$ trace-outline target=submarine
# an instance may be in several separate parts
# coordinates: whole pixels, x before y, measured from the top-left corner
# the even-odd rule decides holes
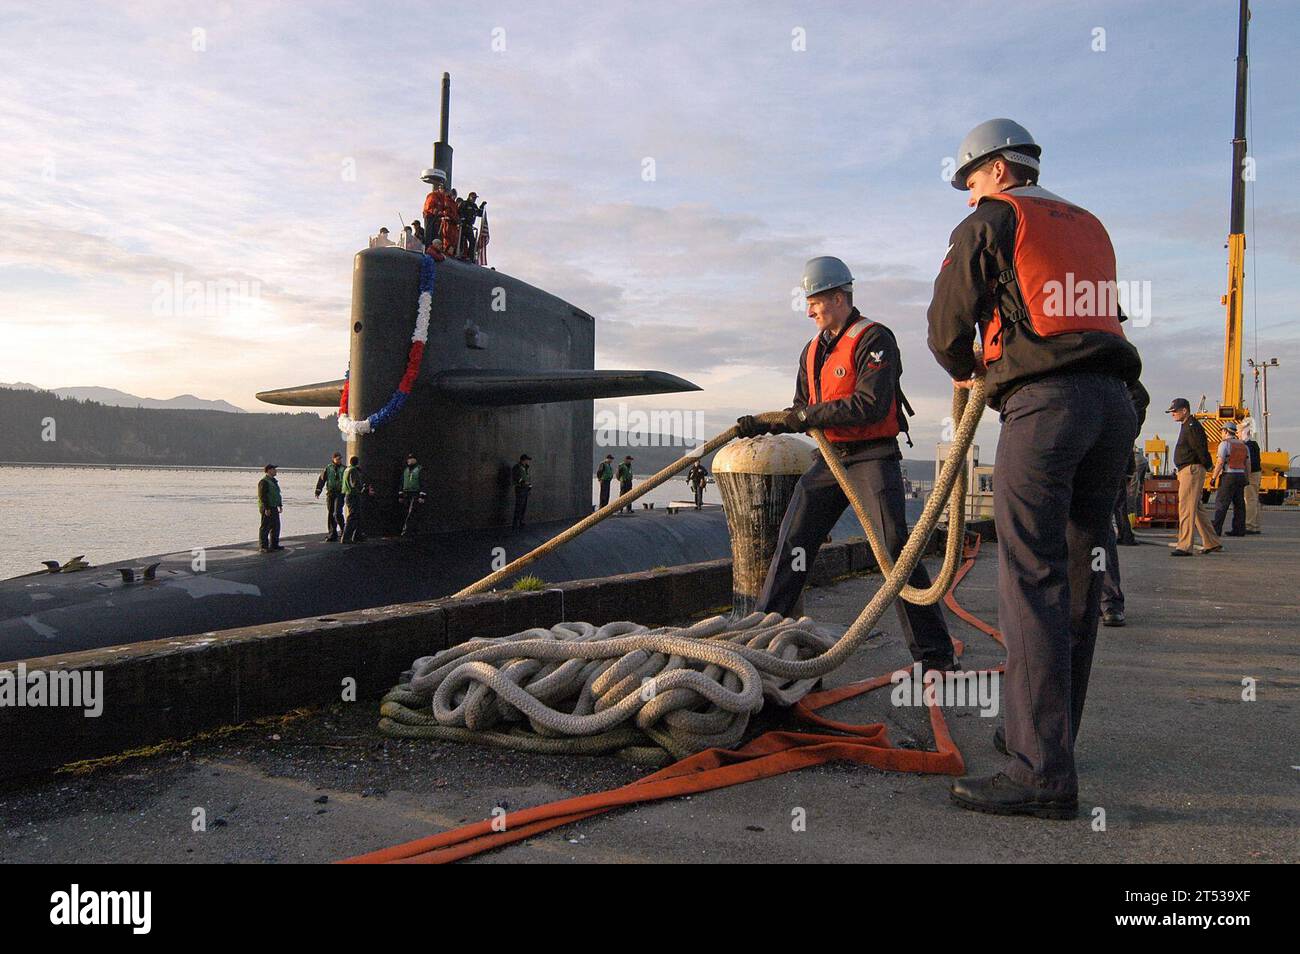
[[[260,392],[259,400],[276,406],[337,408],[349,456],[357,456],[377,493],[367,501],[366,542],[351,546],[325,542],[322,535],[281,538],[283,551],[262,555],[254,542],[183,550],[86,568],[50,566],[48,570],[0,581],[0,660],[5,661],[445,597],[539,545],[592,511],[593,399],[700,390],[696,385],[666,371],[594,369],[594,317],[558,297],[494,268],[396,247],[362,249],[354,258],[347,373],[342,379]],[[728,535],[721,509],[697,511],[642,510],[632,518],[612,518],[529,567],[528,572],[550,583],[729,557]],[[428,494],[416,538],[401,538],[397,489],[407,453],[417,455]],[[525,528],[510,531],[514,497],[509,470],[524,452],[533,457],[533,485]],[[434,163],[451,189],[453,151],[449,141],[450,76],[444,73]],[[418,355],[412,347],[421,330],[426,336]]]
[[[265,554],[252,542],[180,550],[96,566],[79,562],[0,581],[0,662],[183,636],[450,596],[545,542],[592,512],[593,399],[701,390],[694,384],[667,371],[594,369],[595,319],[557,296],[493,268],[394,246],[363,249],[354,256],[347,373],[340,379],[258,392],[258,399],[273,406],[335,408],[348,455],[357,457],[376,491],[365,507],[367,540],[357,546],[326,542],[320,534],[280,538],[284,551]],[[525,572],[551,584],[731,557],[730,540],[722,508],[675,509],[612,517],[530,565]],[[397,492],[408,453],[416,454],[428,492],[417,537],[403,538]],[[532,457],[534,482],[525,527],[514,531],[511,467],[525,453]],[[434,165],[451,189],[452,149],[448,141],[450,77],[444,73]],[[831,532],[836,539],[862,533],[850,507]]]

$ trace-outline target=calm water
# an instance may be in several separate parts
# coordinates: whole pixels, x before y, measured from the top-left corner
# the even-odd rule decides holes
[[[90,563],[99,564],[197,547],[256,541],[258,525],[255,495],[260,468],[211,469],[0,465],[0,525],[5,529],[0,547],[0,579],[41,569],[40,560],[53,559],[62,562],[82,553]],[[317,471],[280,469],[278,476],[283,495],[282,535],[325,533],[324,503],[313,496]],[[691,498],[689,488],[680,477],[653,490],[640,500],[659,504]],[[715,485],[707,487],[705,502],[720,503]],[[593,479],[593,504],[598,498],[598,486]]]

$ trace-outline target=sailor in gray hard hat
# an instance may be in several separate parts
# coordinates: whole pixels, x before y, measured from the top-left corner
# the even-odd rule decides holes
[[[1033,182],[1037,179],[1041,149],[1026,128],[1010,119],[992,119],[980,124],[967,133],[959,148],[957,157],[958,167],[950,184],[958,190],[969,191],[970,187],[967,183],[968,174],[985,160],[997,155],[1034,172]]]
[[[1251,463],[1249,450],[1245,442],[1239,439],[1237,423],[1225,420],[1222,424],[1222,437],[1215,454],[1216,464],[1211,476],[1218,481],[1212,524],[1215,534],[1223,534],[1223,528],[1229,507],[1233,510],[1232,529],[1225,535],[1237,537],[1246,535],[1246,512],[1245,489],[1248,485]]]
[[[801,286],[806,299],[826,291],[844,287],[850,290],[854,279],[847,265],[840,259],[830,256],[821,256],[809,260],[805,265]]]
[[[897,343],[889,328],[861,315],[853,305],[853,275],[839,258],[824,255],[807,261],[801,282],[807,301],[807,314],[818,330],[799,358],[794,404],[785,411],[784,423],[773,428],[748,415],[737,422],[740,437],[819,429],[835,451],[892,557],[898,557],[908,536],[897,435],[908,430],[904,409],[911,411],[900,387],[901,363]],[[755,610],[793,616],[820,547],[849,503],[827,463],[821,457],[801,476],[781,525],[777,547]],[[900,600],[895,605],[910,652],[926,671],[956,669],[952,642],[940,607],[919,606]],[[920,562],[908,582],[921,590],[930,586],[930,577]]]
[[[1004,767],[993,775],[958,779],[951,785],[951,799],[961,807],[988,813],[1070,818],[1078,813],[1078,779],[1073,752],[1086,696],[1100,614],[1101,582],[1094,554],[1105,550],[1116,500],[1139,424],[1133,395],[1138,389],[1142,360],[1121,329],[1114,248],[1102,223],[1087,210],[1038,186],[1042,149],[1021,123],[995,118],[970,129],[958,150],[953,188],[968,192],[973,211],[952,231],[928,313],[930,350],[959,388],[983,377],[988,405],[1001,413],[994,498],[999,558],[999,626],[1006,640]],[[1093,305],[1060,307],[1049,291],[1058,284],[1091,291]]]

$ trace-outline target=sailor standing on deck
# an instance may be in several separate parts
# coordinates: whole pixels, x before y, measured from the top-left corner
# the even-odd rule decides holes
[[[526,453],[521,455],[518,462],[512,467],[511,478],[515,496],[515,504],[512,522],[512,529],[521,529],[524,525],[528,499],[532,486],[530,474],[531,457]]]
[[[1218,480],[1213,528],[1216,534],[1223,534],[1223,525],[1230,505],[1233,511],[1233,524],[1228,536],[1244,536],[1246,532],[1246,506],[1244,492],[1249,482],[1250,454],[1246,443],[1237,437],[1237,424],[1230,421],[1223,424],[1223,436],[1217,450],[1217,461],[1212,477]]]
[[[368,478],[359,466],[359,457],[352,456],[343,476],[342,486],[347,508],[347,516],[342,539],[343,544],[358,543],[366,539],[362,526],[365,495],[373,492],[370,487]]]
[[[1246,522],[1245,533],[1255,535],[1262,533],[1260,523],[1260,499],[1259,495],[1262,479],[1261,447],[1255,439],[1253,419],[1245,418],[1238,426],[1238,436],[1246,444],[1250,457],[1248,484],[1244,491],[1246,510]]]
[[[704,491],[708,481],[708,471],[698,459],[689,468],[687,475],[687,481],[693,492],[695,507],[698,510],[702,509]]]
[[[959,387],[969,387],[979,375],[986,379],[988,405],[1001,413],[994,497],[999,559],[999,624],[1007,645],[1004,697],[1006,766],[991,777],[965,777],[952,783],[951,798],[961,807],[991,813],[1067,818],[1077,814],[1077,778],[1074,749],[1084,707],[1098,624],[1101,580],[1093,555],[1106,544],[1116,497],[1138,424],[1126,386],[1140,378],[1141,358],[1121,330],[1114,251],[1104,226],[1090,212],[1037,186],[1041,150],[1023,125],[997,118],[975,127],[961,143],[953,188],[969,191],[972,211],[952,233],[928,312],[930,350]]]
[[[821,429],[841,460],[889,554],[898,557],[908,537],[897,434],[906,432],[905,399],[899,386],[901,359],[893,333],[885,326],[861,315],[852,302],[852,275],[843,260],[821,256],[806,262],[802,282],[809,317],[817,324],[817,334],[804,348],[799,361],[794,399],[781,426],[764,425],[750,415],[738,419],[740,437]],[[850,502],[821,455],[800,479],[783,519],[774,556],[755,609],[792,616],[820,547]],[[919,606],[898,599],[895,604],[910,651],[925,671],[957,669],[953,647],[942,611],[937,605]],[[922,590],[932,585],[926,569],[919,561],[908,582]]]
[[[472,191],[463,199],[459,203],[461,243],[460,257],[467,261],[475,261],[477,256],[476,233],[474,225],[476,219],[480,213],[480,209],[476,201],[477,193]]]
[[[610,493],[610,485],[614,475],[613,454],[607,454],[597,469],[595,475],[600,487],[599,496],[599,507],[602,508],[608,504]]]
[[[399,503],[406,511],[405,519],[401,535],[405,537],[414,535],[417,531],[419,520],[419,511],[426,501],[426,493],[422,490],[421,469],[415,454],[407,454],[406,464],[401,477],[401,488],[398,495]]]
[[[344,509],[343,476],[345,469],[340,452],[334,452],[330,463],[326,465],[318,479],[315,490],[315,497],[320,498],[323,489],[326,494],[328,535],[324,542],[337,542],[344,525]]]
[[[617,475],[620,485],[620,497],[631,491],[633,487],[633,463],[634,459],[631,455],[627,455],[617,468]],[[634,511],[630,502],[617,512],[626,512],[630,514]]]
[[[276,476],[277,470],[276,465],[268,464],[264,466],[264,476],[259,480],[257,491],[259,510],[261,517],[259,532],[259,552],[276,551],[286,549],[279,544],[280,528],[280,515],[282,511],[282,497]]]
[[[422,180],[433,187],[426,198],[423,210],[424,214],[426,236],[432,244],[435,239],[441,239],[445,254],[454,256],[458,247],[459,237],[459,209],[457,201],[446,190],[447,174],[440,168],[425,169]]]
[[[1126,478],[1121,482],[1106,544],[1101,603],[1101,624],[1108,627],[1120,627],[1126,625],[1125,599],[1122,589],[1118,545],[1137,546],[1138,542],[1129,521],[1128,495],[1129,481],[1136,467],[1135,455],[1129,453],[1127,457]],[[1129,386],[1129,394],[1134,406],[1139,431],[1144,423],[1150,398],[1148,393],[1138,381]]]

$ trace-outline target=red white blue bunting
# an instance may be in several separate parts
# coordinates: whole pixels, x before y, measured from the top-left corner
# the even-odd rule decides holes
[[[422,258],[416,321],[405,371],[394,393],[380,410],[361,420],[352,420],[348,413],[350,368],[346,374],[338,411],[338,426],[345,438],[370,433],[382,426],[402,411],[418,375],[428,337],[435,272],[435,259],[426,253]]]

